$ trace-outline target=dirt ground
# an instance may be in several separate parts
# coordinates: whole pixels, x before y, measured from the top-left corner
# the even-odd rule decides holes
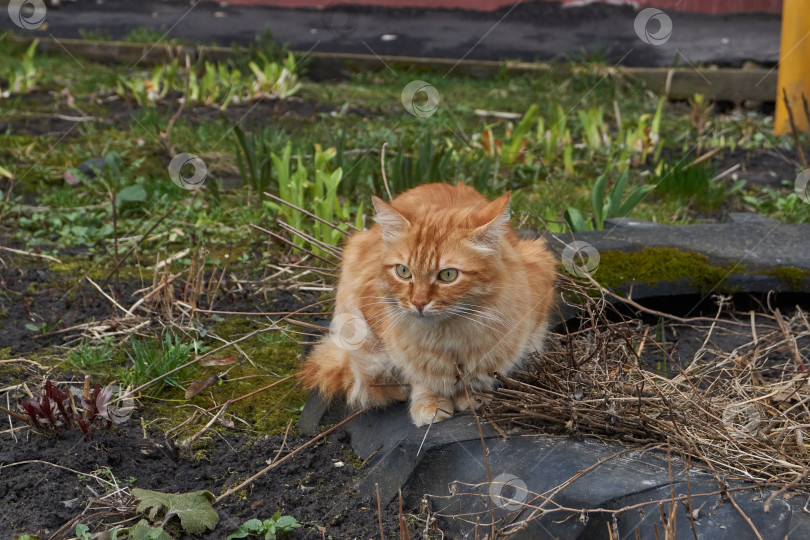
[[[87,476],[107,467],[124,486],[131,480],[139,488],[178,493],[206,489],[218,494],[262,469],[281,449],[283,437],[275,436],[258,439],[241,436],[211,439],[204,455],[191,457],[164,440],[161,434],[143,431],[137,416],[120,428],[93,434],[87,439],[75,431],[59,439],[49,439],[27,430],[19,434],[16,441],[6,433],[0,439],[0,499],[4,500],[0,514],[0,530],[7,532],[26,532],[48,538],[82,512],[89,501],[103,496],[105,485]],[[239,492],[215,506],[220,520],[216,530],[200,538],[223,538],[247,520],[253,518],[267,519],[278,510],[295,517],[304,526],[291,534],[289,538],[370,538],[380,535],[376,507],[356,495],[353,487],[361,471],[355,468],[345,433],[337,433],[256,480],[245,492]],[[385,531],[393,531],[397,518],[396,506],[392,504],[382,512]],[[284,448],[293,449],[307,441],[307,437],[289,435]],[[91,519],[79,520],[58,538],[70,538],[77,523],[93,524]],[[119,520],[106,515],[107,523]],[[132,517],[122,513],[120,520]]]
[[[91,525],[99,519],[108,525],[132,517],[127,512],[74,520],[92,499],[104,499],[106,486],[91,477],[107,466],[120,485],[176,493],[206,489],[217,495],[263,469],[274,456],[283,455],[310,440],[291,429],[285,444],[283,435],[261,437],[231,429],[226,437],[216,434],[201,437],[191,450],[178,448],[159,431],[148,427],[154,419],[149,412],[137,411],[128,422],[108,430],[93,431],[86,439],[75,429],[52,439],[26,428],[0,433],[0,532],[38,534],[42,538],[71,538],[76,522]],[[349,448],[346,434],[338,431],[255,481],[252,486],[215,505],[221,519],[215,531],[202,538],[223,538],[250,518],[267,519],[278,510],[295,518],[304,526],[294,532],[290,538],[321,538],[378,537],[379,531],[376,503],[359,499],[353,488],[361,473],[360,462]],[[8,311],[0,324],[0,346],[6,358],[24,357],[38,349],[62,344],[67,334],[34,335],[24,324],[32,313],[56,329],[110,317],[110,304],[84,280],[51,272],[47,263],[2,253],[6,264],[0,273],[1,307]],[[0,388],[26,380],[33,390],[42,383],[42,372],[25,364],[11,363],[0,374]],[[235,294],[220,304],[222,309],[256,310],[258,300]],[[280,293],[273,295],[269,309],[295,309],[300,307],[292,297]],[[386,531],[398,530],[397,509],[394,503],[382,511]],[[125,279],[116,291],[123,299],[142,285]],[[70,381],[80,376],[59,368],[48,375],[54,381]],[[68,522],[73,524],[57,536],[52,535]],[[15,247],[7,239],[0,244]],[[16,410],[14,402],[3,405]]]

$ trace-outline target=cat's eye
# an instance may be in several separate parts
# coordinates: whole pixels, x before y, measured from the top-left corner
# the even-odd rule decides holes
[[[439,272],[438,277],[439,281],[446,283],[454,282],[457,278],[459,273],[457,269],[448,268],[450,269],[444,269]]]
[[[411,270],[404,265],[400,264],[395,267],[396,274],[403,279],[410,279],[412,276]]]

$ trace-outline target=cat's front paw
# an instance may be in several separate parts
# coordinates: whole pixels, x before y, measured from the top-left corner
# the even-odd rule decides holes
[[[420,399],[413,401],[410,406],[410,415],[415,425],[419,427],[442,421],[451,418],[453,414],[454,406],[453,402],[449,398],[435,396],[431,397],[424,396]]]
[[[454,400],[455,406],[455,410],[459,412],[470,409],[470,402],[472,400],[473,410],[478,410],[486,403],[488,403],[489,399],[477,394],[470,392],[468,397],[468,393],[462,390],[456,394]]]

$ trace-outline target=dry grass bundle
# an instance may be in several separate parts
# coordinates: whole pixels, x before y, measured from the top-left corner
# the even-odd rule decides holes
[[[639,320],[620,316],[604,296],[587,299],[582,309],[583,320],[579,330],[551,337],[548,350],[535,358],[530,369],[513,378],[502,377],[503,386],[492,393],[487,416],[492,422],[572,434],[615,438],[635,444],[667,443],[672,451],[728,475],[781,487],[810,488],[807,472],[808,454],[804,431],[810,429],[810,389],[806,364],[810,347],[810,326],[807,315],[797,305],[795,313],[787,318],[778,310],[742,321],[726,316],[713,319],[696,318],[684,322],[705,326],[703,345],[681,366],[669,358],[678,371],[669,378],[644,367],[651,357],[671,354],[654,338],[656,330]],[[732,327],[742,343],[729,350],[713,346],[713,334],[723,327]],[[586,297],[579,288],[578,298]]]
[[[203,246],[193,251],[186,249],[162,259],[158,256],[153,271],[152,284],[133,292],[131,296],[140,297],[127,308],[124,299],[115,299],[112,290],[108,291],[87,275],[85,280],[111,304],[111,315],[103,321],[91,321],[55,331],[50,334],[67,334],[66,343],[70,345],[85,340],[95,341],[110,337],[125,337],[146,331],[159,319],[165,324],[188,325],[197,312],[208,312],[224,293],[221,289],[227,270],[227,260],[224,268],[207,268],[206,258],[209,253]],[[186,268],[176,273],[170,272],[169,268],[172,262],[190,256],[190,263]],[[242,288],[238,282],[235,287]]]

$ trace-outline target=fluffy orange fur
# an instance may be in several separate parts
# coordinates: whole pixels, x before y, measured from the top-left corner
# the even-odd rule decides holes
[[[373,196],[377,224],[352,236],[345,247],[331,332],[313,350],[299,374],[303,384],[329,397],[344,393],[349,403],[357,406],[384,405],[393,401],[410,399],[410,415],[417,426],[449,418],[454,412],[470,408],[463,384],[472,390],[489,389],[496,382],[492,374],[512,372],[530,352],[542,350],[550,308],[553,302],[556,263],[543,240],[520,240],[509,225],[509,192],[492,202],[466,185],[430,184],[411,189],[387,203]]]

